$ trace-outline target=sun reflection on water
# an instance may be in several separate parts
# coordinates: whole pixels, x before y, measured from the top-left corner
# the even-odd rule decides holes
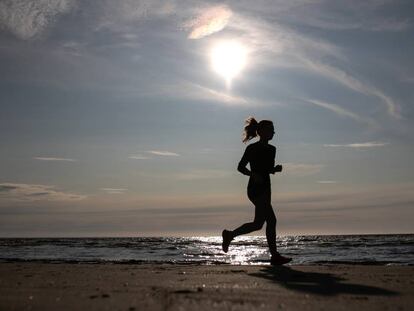
[[[231,245],[228,253],[223,253],[221,246],[221,237],[192,237],[191,240],[197,240],[199,243],[196,248],[189,246],[183,256],[190,261],[198,260],[203,261],[206,263],[215,264],[219,263],[259,265],[269,262],[270,255],[267,248],[267,244],[264,237],[256,236],[246,236],[242,237],[239,237],[234,240]]]

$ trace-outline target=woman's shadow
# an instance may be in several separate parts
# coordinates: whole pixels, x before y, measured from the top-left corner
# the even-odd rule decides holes
[[[398,292],[396,292],[372,286],[347,283],[341,283],[344,279],[333,275],[329,273],[311,272],[304,272],[292,269],[286,266],[274,267],[273,266],[262,268],[259,272],[250,274],[250,275],[267,279],[279,284],[288,289],[322,295],[329,295],[329,296],[343,293],[347,294],[370,295],[383,295],[387,296],[398,295]]]

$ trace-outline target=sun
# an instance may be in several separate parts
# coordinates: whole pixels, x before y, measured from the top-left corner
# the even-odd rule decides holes
[[[242,71],[246,64],[247,60],[247,49],[240,43],[236,41],[232,40],[226,40],[218,43],[212,48],[211,55],[211,62],[213,70],[224,78],[228,87],[231,85],[231,81]]]

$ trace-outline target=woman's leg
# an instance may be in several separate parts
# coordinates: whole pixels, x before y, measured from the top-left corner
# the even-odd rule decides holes
[[[266,230],[266,236],[269,249],[272,256],[278,255],[277,254],[276,239],[276,225],[277,221],[272,207],[270,203],[270,201],[265,210]]]
[[[249,198],[255,206],[255,216],[253,222],[246,223],[235,229],[235,230],[231,231],[232,235],[233,238],[240,235],[245,234],[246,234],[259,230],[262,228],[265,221],[265,215],[264,211],[265,211],[264,207],[266,203],[266,196],[261,196],[257,198],[252,198],[250,195]]]
[[[246,223],[244,224],[232,231],[232,236],[233,238],[237,236],[250,233],[261,229],[262,228],[265,221],[265,220],[263,216],[261,212],[260,214],[261,207],[255,206],[255,217],[253,222]]]
[[[270,205],[269,194],[267,191],[258,195],[256,189],[248,189],[248,196],[249,198],[255,206],[255,216],[253,222],[246,223],[232,231],[227,230],[223,230],[222,235],[223,240],[222,245],[223,251],[227,253],[229,245],[233,239],[237,236],[244,234],[250,233],[262,229],[263,225],[266,220],[266,213],[267,205]]]
[[[266,235],[269,248],[271,255],[271,262],[270,260],[271,265],[277,266],[285,264],[291,262],[292,258],[282,256],[277,252],[276,243],[276,225],[277,221],[272,207],[269,199],[269,203],[267,206],[265,213],[266,223],[267,221],[266,230]]]

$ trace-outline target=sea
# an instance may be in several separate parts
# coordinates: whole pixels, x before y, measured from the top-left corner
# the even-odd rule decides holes
[[[64,263],[97,263],[140,264],[144,263],[199,264],[209,265],[216,264],[265,265],[269,264],[269,254],[265,236],[245,236],[237,237],[232,243],[228,253],[224,253],[221,249],[221,237],[216,236],[200,237],[134,237],[36,238],[0,238],[0,262],[32,261],[39,262]],[[277,239],[278,251],[285,256],[293,258],[291,265],[336,263],[378,265],[414,265],[414,234],[393,234],[391,235],[324,235],[284,236]]]

